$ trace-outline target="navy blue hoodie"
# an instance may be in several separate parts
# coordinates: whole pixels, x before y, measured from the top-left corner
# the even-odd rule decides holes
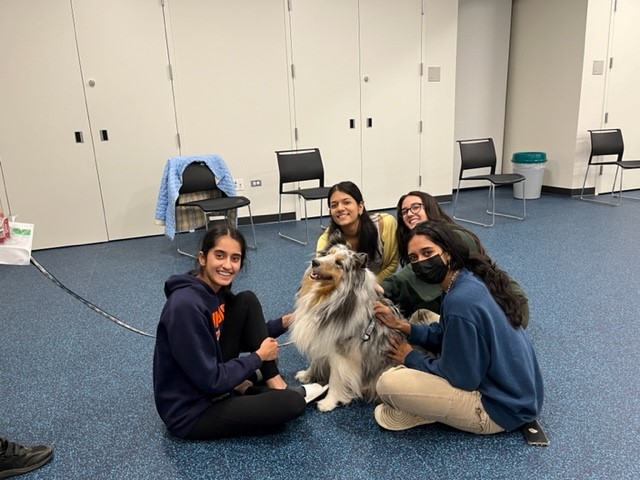
[[[408,367],[429,372],[444,378],[454,387],[469,391],[478,390],[482,395],[481,401],[490,418],[509,432],[536,418],[541,410],[543,402],[543,381],[533,346],[522,328],[514,328],[508,321],[504,312],[493,298],[482,280],[466,269],[462,268],[449,293],[443,295],[440,321],[430,324],[412,325],[409,340],[412,344],[426,346],[429,350],[439,352],[437,357],[428,356],[414,349],[406,357],[404,363]]]
[[[263,363],[255,352],[223,363],[214,325],[215,320],[224,314],[224,298],[213,291],[207,284],[194,276],[187,274],[171,276],[165,283],[166,302],[161,315],[157,330],[153,364],[154,397],[158,412],[170,432],[177,436],[184,437],[214,398],[232,391],[234,387],[250,377]]]

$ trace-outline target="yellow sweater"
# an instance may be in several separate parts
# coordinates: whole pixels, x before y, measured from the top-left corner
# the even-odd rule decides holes
[[[382,264],[379,271],[374,271],[378,282],[380,282],[396,271],[398,264],[398,248],[396,238],[397,221],[392,215],[384,213],[370,215],[372,219],[378,228],[378,232],[382,231],[381,239],[382,245]],[[327,228],[319,238],[316,247],[316,252],[324,250],[328,244],[329,234]]]

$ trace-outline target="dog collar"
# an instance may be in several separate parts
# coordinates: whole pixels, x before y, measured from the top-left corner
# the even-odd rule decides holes
[[[373,316],[362,337],[363,342],[364,341],[368,341],[371,337],[371,333],[373,332],[375,325],[376,320]]]

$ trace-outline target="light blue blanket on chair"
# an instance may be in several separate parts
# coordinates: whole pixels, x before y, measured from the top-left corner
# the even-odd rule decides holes
[[[205,163],[215,175],[217,187],[228,196],[236,196],[236,191],[233,178],[224,160],[216,154],[210,155],[197,155],[172,157],[166,163],[161,180],[155,217],[155,224],[165,226],[165,235],[173,240],[176,232],[175,205],[182,183],[182,174],[188,165],[195,162]]]

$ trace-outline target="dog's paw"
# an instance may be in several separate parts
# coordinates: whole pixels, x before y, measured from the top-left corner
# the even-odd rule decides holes
[[[314,382],[314,380],[311,376],[309,370],[300,370],[302,371],[298,371],[295,375],[295,379],[299,381],[301,383],[305,384]]]
[[[334,409],[338,406],[338,402],[337,402],[333,399],[328,397],[322,400],[321,400],[317,403],[317,407],[319,411],[324,412],[328,412]]]

